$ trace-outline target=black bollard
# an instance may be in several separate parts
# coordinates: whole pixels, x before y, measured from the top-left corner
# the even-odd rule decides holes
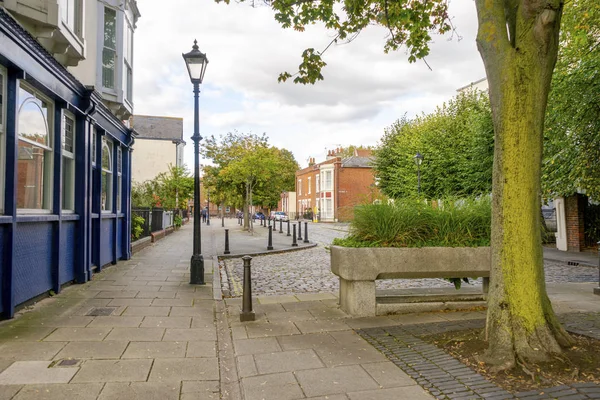
[[[287,223],[287,235],[288,237],[291,236],[290,229],[290,220],[288,220]]]
[[[268,221],[268,226],[270,229],[271,225],[271,219],[269,216]]]
[[[260,226],[263,226],[263,220],[261,217],[260,222]]]
[[[309,223],[305,222],[304,239],[303,243],[309,243],[308,234],[308,228],[307,224]]]
[[[251,263],[252,257],[247,255],[242,258],[243,260],[244,271],[243,280],[243,294],[242,311],[240,314],[240,321],[242,322],[255,320],[255,314],[252,308],[252,301],[251,278]]]
[[[302,240],[302,223],[300,220],[298,223],[298,234],[297,238],[299,242],[300,241]]]
[[[268,239],[268,243],[267,250],[273,250],[272,239],[272,226],[269,226]]]
[[[224,254],[230,254],[229,245],[229,229],[225,229],[225,245]]]
[[[293,226],[292,247],[296,247],[298,246],[296,238],[296,224],[293,224]]]
[[[283,221],[284,220],[280,219],[280,226],[279,233],[282,234],[283,232],[282,225]]]

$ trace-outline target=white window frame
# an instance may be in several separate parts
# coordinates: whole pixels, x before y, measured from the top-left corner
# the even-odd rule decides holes
[[[315,178],[315,184],[316,188],[315,192],[318,193],[320,192],[320,174],[317,174]]]
[[[102,90],[110,93],[117,94],[120,83],[118,78],[121,72],[122,68],[120,68],[119,58],[119,11],[117,8],[111,7],[100,2],[99,3],[102,11],[101,16],[99,36],[100,66],[101,71],[100,75],[100,79]],[[106,10],[112,10],[115,14],[115,49],[107,48],[114,51],[113,87],[105,86],[104,69],[104,51],[106,47],[104,41],[105,23]]]
[[[28,208],[17,208],[18,213],[27,214],[35,213],[38,214],[50,214],[53,210],[53,188],[54,182],[53,178],[54,160],[54,151],[53,147],[54,141],[54,118],[55,106],[54,101],[49,98],[33,87],[22,80],[18,80],[17,93],[19,93],[20,89],[24,89],[38,99],[44,101],[49,105],[48,110],[48,114],[46,123],[48,128],[48,145],[44,145],[28,139],[20,137],[19,131],[20,109],[16,111],[16,135],[17,147],[19,141],[31,144],[45,151],[48,151],[48,159],[46,162],[46,154],[44,154],[44,162],[49,164],[44,165],[44,178],[49,178],[44,180],[43,198],[42,203],[47,203],[47,208],[32,209]],[[17,97],[17,105],[20,100]]]
[[[133,73],[134,29],[134,23],[130,19],[129,13],[125,11],[125,20],[123,26],[123,79],[123,86],[124,100],[128,101],[131,106],[133,103]]]
[[[301,196],[302,194],[302,179],[298,179],[298,195]]]
[[[102,213],[112,213],[114,209],[113,198],[114,183],[113,179],[114,175],[113,166],[113,158],[112,149],[114,144],[105,138],[102,139],[102,160],[100,164],[102,185],[100,193],[100,205]],[[103,163],[105,151],[107,151],[108,157],[108,168],[105,168],[104,163]],[[102,202],[102,197],[104,193],[103,187],[104,189],[105,180],[107,189],[105,203]],[[105,172],[107,176],[106,180],[104,176]]]
[[[83,0],[62,0],[60,5],[61,9],[61,20],[64,26],[74,35],[81,40],[83,40],[83,25],[84,19],[83,4]],[[74,21],[69,20],[70,15],[69,11],[72,6],[74,8],[72,16]]]
[[[4,67],[0,66],[0,161],[0,214],[4,214],[5,188],[5,181],[6,173],[5,175],[6,161],[6,145],[5,124],[4,120],[6,116],[6,96],[7,72]]]
[[[311,177],[308,177],[307,179],[308,189],[307,194],[310,195],[311,193]]]
[[[76,119],[74,115],[67,110],[63,110],[62,131],[61,139],[62,151],[62,165],[63,171],[62,194],[62,202],[61,206],[64,211],[69,211],[74,212],[75,206],[75,163],[76,141]],[[73,147],[72,152],[65,149],[66,139],[66,120],[67,118],[71,120],[73,129],[72,133],[73,139]],[[72,163],[72,167],[69,179],[71,180],[70,187],[67,187],[67,182],[64,181],[65,159]],[[65,197],[68,195],[70,199],[70,204],[65,207]],[[69,193],[66,193],[68,189]]]

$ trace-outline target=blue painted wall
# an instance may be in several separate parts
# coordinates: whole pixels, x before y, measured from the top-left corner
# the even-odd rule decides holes
[[[4,248],[5,232],[6,227],[2,225],[0,225],[0,283],[3,282],[3,270],[4,270],[3,266],[5,265],[4,254],[5,246]],[[0,300],[2,297],[3,293],[2,284],[0,284]],[[3,310],[3,305],[1,301],[0,302],[0,312],[4,311]]]
[[[52,288],[52,275],[51,271],[52,259],[52,224],[48,223],[19,223],[17,227],[15,238],[14,255],[14,286],[15,304],[19,304],[36,296],[46,292]]]
[[[122,246],[120,245],[122,242],[123,231],[124,225],[124,219],[122,218],[118,218],[117,227],[118,227],[117,232],[117,258],[120,259],[123,257]]]
[[[100,252],[100,259],[101,267],[112,262],[112,256],[114,247],[113,230],[113,219],[103,219],[101,228],[102,242],[102,248]]]
[[[60,262],[59,266],[60,270],[60,285],[71,281],[75,279],[75,254],[76,242],[75,244],[76,225],[76,221],[62,222],[60,243],[61,253]]]

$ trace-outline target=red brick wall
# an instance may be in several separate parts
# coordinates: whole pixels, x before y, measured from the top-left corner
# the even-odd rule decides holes
[[[567,251],[581,251],[585,246],[584,223],[584,209],[587,198],[579,193],[565,198],[566,229],[567,231]]]
[[[341,221],[347,221],[353,219],[353,210],[356,205],[367,203],[372,203],[377,197],[377,189],[374,184],[374,177],[372,168],[340,168],[335,172],[339,171],[338,208],[337,218]]]

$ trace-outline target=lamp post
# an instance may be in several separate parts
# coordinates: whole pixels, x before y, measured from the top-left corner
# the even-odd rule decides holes
[[[417,153],[414,157],[415,164],[417,165],[418,187],[418,193],[420,196],[421,188],[421,181],[420,166],[422,163],[424,157],[419,153],[421,152],[417,152]]]
[[[199,155],[199,143],[202,138],[199,133],[199,87],[203,80],[208,60],[205,54],[199,51],[196,40],[194,40],[194,45],[191,51],[182,55],[185,62],[190,79],[193,85],[194,99],[194,132],[192,138],[194,142],[195,163],[194,168],[194,212],[193,247],[193,254],[191,258],[190,271],[190,284],[205,284],[204,277],[204,260],[201,251],[201,221],[200,214],[201,210],[200,197]]]

